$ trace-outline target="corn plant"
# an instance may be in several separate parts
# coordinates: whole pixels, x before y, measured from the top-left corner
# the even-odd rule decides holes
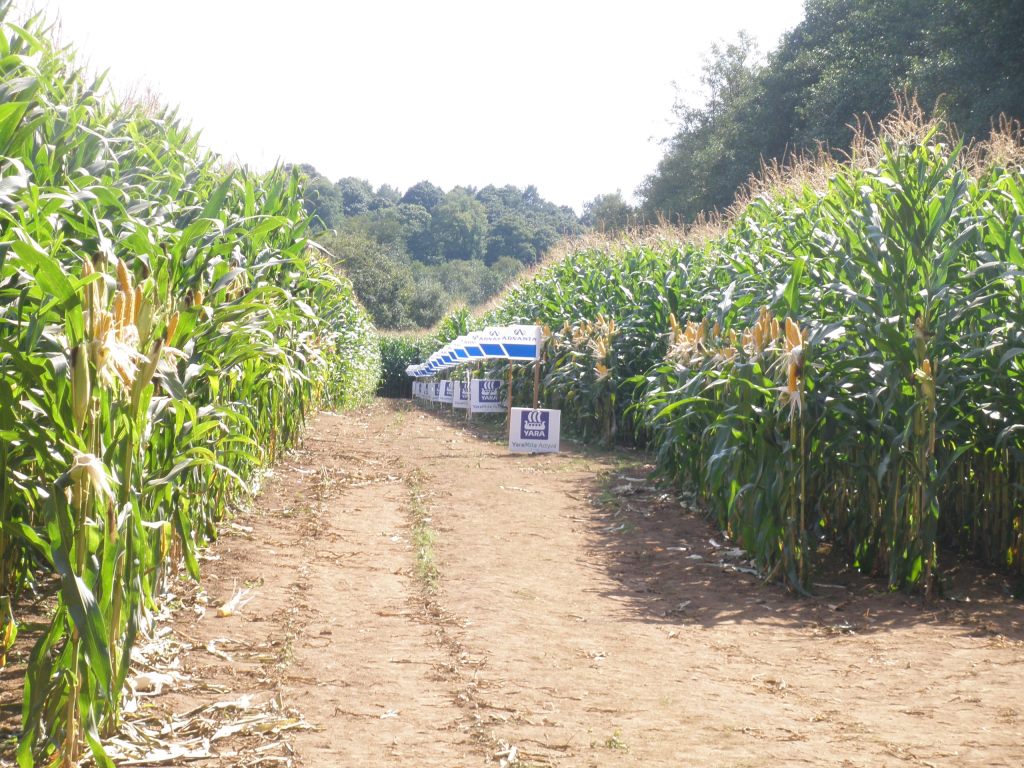
[[[572,254],[509,293],[492,316],[507,322],[539,322],[554,329],[544,395],[563,406],[563,423],[594,440],[606,435],[594,422],[600,400],[613,392],[616,418],[637,441],[651,445],[663,476],[696,489],[721,527],[751,553],[766,575],[778,574],[796,589],[804,590],[818,550],[843,551],[855,568],[887,578],[893,588],[918,585],[929,595],[939,583],[943,553],[973,556],[1024,573],[1024,391],[1021,387],[1024,315],[1024,180],[1020,134],[1006,129],[986,146],[965,149],[947,140],[941,125],[890,119],[874,142],[860,142],[857,156],[817,186],[789,184],[776,195],[756,197],[720,234],[706,239],[592,249]],[[616,328],[609,356],[598,361],[589,330],[602,324]]]
[[[0,663],[17,632],[17,596],[28,584],[43,587],[54,579],[58,589],[52,620],[31,651],[25,679],[19,765],[76,765],[87,747],[98,764],[109,764],[102,747],[104,737],[117,732],[132,646],[147,625],[162,588],[180,569],[198,578],[196,549],[212,537],[230,504],[241,499],[256,471],[297,438],[308,410],[321,404],[349,404],[373,394],[379,374],[380,356],[368,319],[325,255],[309,247],[296,174],[279,169],[260,176],[198,150],[198,136],[169,112],[110,102],[48,39],[48,28],[38,17],[21,27],[7,22],[7,5],[0,6],[0,84],[5,96],[0,108],[0,631]]]
[[[568,420],[582,438],[597,438],[607,445],[613,443],[617,428],[616,399],[613,374],[614,359],[612,354],[616,331],[615,322],[599,314],[595,321],[581,320],[575,325],[566,324],[556,332],[546,334],[548,339],[545,349],[548,373],[545,377],[545,393],[548,407],[559,408],[569,416]]]

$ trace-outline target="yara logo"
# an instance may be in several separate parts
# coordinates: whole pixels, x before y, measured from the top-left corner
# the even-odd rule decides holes
[[[524,411],[521,415],[521,439],[548,440],[549,430],[549,413],[538,410],[532,410],[530,411]]]
[[[496,380],[479,380],[479,399],[481,403],[500,403],[500,381]]]

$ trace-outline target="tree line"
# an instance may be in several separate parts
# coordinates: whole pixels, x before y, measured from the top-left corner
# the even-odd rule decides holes
[[[600,229],[611,230],[631,224],[667,220],[674,223],[692,222],[704,212],[729,208],[739,188],[766,163],[822,148],[839,157],[850,149],[854,125],[866,115],[879,118],[892,112],[904,94],[916,98],[919,104],[955,125],[965,140],[986,136],[1002,113],[1012,119],[1024,118],[1024,47],[1024,0],[805,0],[804,20],[782,38],[777,48],[763,58],[748,35],[712,47],[706,58],[701,79],[704,91],[699,105],[680,99],[674,107],[677,130],[665,143],[665,155],[637,192],[639,207],[630,207],[618,193],[596,197],[585,210]]]
[[[656,168],[636,191],[639,205],[631,205],[620,192],[598,195],[583,206],[583,215],[542,199],[534,187],[457,187],[447,192],[425,180],[403,191],[351,177],[331,182],[310,166],[300,166],[307,176],[305,204],[319,232],[316,238],[337,256],[379,328],[431,327],[453,303],[482,304],[508,284],[523,268],[538,263],[557,240],[591,229],[609,233],[663,221],[684,225],[733,204],[738,190],[764,167],[797,154],[824,151],[840,157],[850,150],[858,121],[885,116],[908,94],[956,126],[966,141],[987,135],[1000,114],[1018,120],[1024,116],[1024,0],[805,0],[803,20],[765,57],[748,34],[711,47],[704,62],[700,103],[679,99],[672,109],[677,125]]]
[[[585,227],[572,209],[543,199],[534,185],[522,189],[514,186],[456,187],[448,191],[423,180],[403,192],[386,184],[374,188],[369,181],[349,176],[332,182],[308,164],[299,167],[305,175],[304,206],[312,218],[316,240],[335,255],[376,324],[387,329],[431,328],[452,304],[478,305],[499,292],[524,268],[537,264],[553,245],[565,237],[580,234]]]

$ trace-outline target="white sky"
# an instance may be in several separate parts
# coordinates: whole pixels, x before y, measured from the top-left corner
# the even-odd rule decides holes
[[[536,185],[543,198],[578,209],[597,195],[620,190],[628,199],[663,154],[658,140],[670,135],[675,82],[686,99],[699,101],[698,78],[703,56],[715,40],[733,40],[740,28],[752,33],[765,53],[802,18],[802,0],[623,0],[619,2],[564,0],[276,0],[35,0],[35,5],[61,17],[63,43],[71,44],[94,70],[110,69],[110,83],[119,92],[150,87],[202,132],[204,145],[262,170],[278,161],[312,164],[331,181],[349,175],[404,189],[425,179],[447,190],[456,185]]]

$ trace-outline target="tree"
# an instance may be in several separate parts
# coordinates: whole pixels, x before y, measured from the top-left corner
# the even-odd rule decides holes
[[[583,230],[574,210],[566,206],[558,206],[541,198],[536,187],[531,185],[524,190],[509,185],[499,188],[490,185],[477,192],[476,198],[485,206],[490,227],[486,249],[486,259],[490,264],[502,256],[511,256],[526,264],[535,264],[552,245],[563,237],[578,234]]]
[[[314,231],[334,228],[344,215],[343,204],[334,185],[321,175],[307,179],[304,188],[303,205],[306,212],[314,219]]]
[[[421,181],[409,188],[401,198],[400,203],[410,205],[417,205],[421,206],[429,212],[427,213],[432,213],[435,207],[445,199],[445,193],[441,188],[434,185],[428,181]]]
[[[461,303],[472,306],[485,302],[491,295],[491,275],[486,265],[479,258],[469,260],[455,260],[442,263],[432,270],[445,289],[449,303]]]
[[[304,206],[315,218],[310,230],[331,250],[337,252],[360,297],[379,326],[389,328],[407,325],[431,325],[454,297],[472,305],[487,301],[527,264],[535,264],[563,235],[580,233],[582,225],[572,209],[545,201],[533,185],[523,190],[514,186],[456,187],[447,193],[425,180],[403,193],[385,184],[374,190],[368,181],[347,176],[332,184],[311,166],[300,166],[305,175]],[[429,301],[437,301],[440,307],[428,308]]]
[[[455,188],[434,208],[431,227],[438,253],[442,260],[454,260],[483,259],[488,228],[486,209],[464,189]]]
[[[378,327],[392,329],[407,327],[410,323],[408,309],[414,293],[412,272],[409,267],[371,238],[353,232],[345,232],[337,234],[326,233],[317,240],[334,255],[341,270],[351,281],[356,294]]]
[[[341,199],[345,216],[350,217],[362,215],[368,212],[374,199],[374,192],[370,182],[353,177],[345,177],[336,182],[336,187]]]
[[[401,203],[397,208],[397,215],[405,241],[407,251],[411,258],[422,263],[436,263],[438,251],[432,228],[432,217],[428,210],[421,205],[415,204]]]
[[[513,212],[506,212],[491,225],[488,235],[484,260],[489,264],[493,264],[505,257],[510,257],[524,264],[531,264],[537,262],[537,252],[532,240],[533,232],[523,215]]]
[[[300,176],[304,211],[313,219],[311,227],[314,232],[334,228],[344,215],[342,201],[335,186],[326,178],[319,173],[314,166],[301,163],[298,167]],[[285,165],[286,169],[290,170],[295,166]]]
[[[446,312],[451,300],[440,281],[435,278],[417,280],[409,305],[409,317],[418,326],[422,328],[429,328],[434,326]]]
[[[523,270],[523,265],[519,260],[506,256],[502,256],[490,266],[489,273],[490,281],[488,293],[488,297],[495,295],[506,288]]]
[[[1024,47],[1018,43],[1024,35],[1024,2],[1015,0],[805,0],[805,19],[785,36],[765,64],[757,61],[747,38],[731,45],[713,47],[706,61],[702,79],[708,94],[701,106],[676,104],[677,131],[667,144],[665,155],[639,190],[645,214],[691,220],[702,211],[729,206],[737,188],[766,161],[784,159],[785,154],[823,148],[839,156],[849,148],[853,133],[850,127],[866,112],[878,121],[897,106],[894,94],[913,93],[926,108],[936,107],[967,139],[984,137],[1001,112],[1018,120],[1024,117]]]
[[[736,43],[713,45],[705,61],[701,81],[707,92],[705,103],[696,107],[678,100],[673,110],[680,124],[655,172],[646,179],[640,191],[644,212],[653,219],[663,215],[670,220],[677,217],[692,221],[701,211],[726,207],[731,203],[736,189],[756,168],[757,149],[734,139],[741,111],[758,96],[759,90],[755,60],[756,47],[752,38],[741,33]]]
[[[623,231],[629,227],[631,222],[635,220],[636,210],[623,199],[620,189],[612,194],[599,195],[589,202],[584,204],[583,214],[581,221],[586,225],[599,231],[611,233]]]
[[[386,184],[379,186],[370,205],[370,210],[377,211],[393,207],[398,205],[402,197],[402,193],[396,188]]]

